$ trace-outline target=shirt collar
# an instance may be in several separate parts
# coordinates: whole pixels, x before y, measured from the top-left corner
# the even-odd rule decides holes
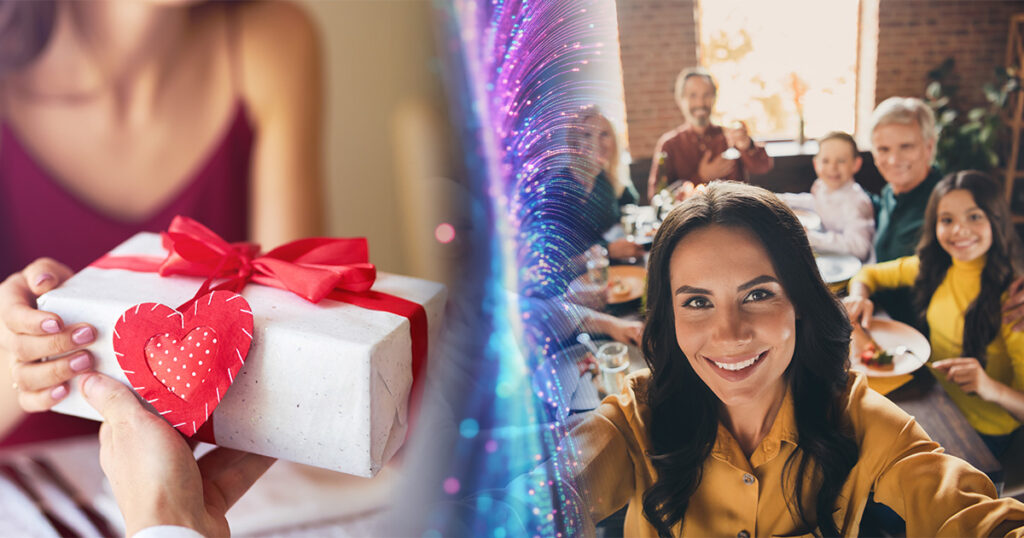
[[[798,432],[796,427],[794,406],[792,400],[791,389],[787,386],[784,398],[773,424],[768,433],[751,455],[749,465],[756,468],[774,459],[782,450],[783,443],[787,443],[796,448],[798,441]],[[737,467],[747,467],[747,460],[735,438],[723,424],[719,422],[718,431],[711,455],[716,458]]]

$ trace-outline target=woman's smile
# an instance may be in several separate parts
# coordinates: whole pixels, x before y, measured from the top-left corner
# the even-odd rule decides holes
[[[762,243],[746,229],[722,226],[710,226],[692,232],[679,242],[671,257],[670,272],[677,343],[696,373],[726,406],[741,405],[769,406],[784,395],[784,374],[792,359],[795,347],[795,310],[780,282],[770,258]]]

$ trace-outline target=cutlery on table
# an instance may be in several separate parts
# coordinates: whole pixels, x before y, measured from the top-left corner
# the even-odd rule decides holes
[[[85,515],[101,536],[114,536],[119,534],[111,528],[109,523],[91,504],[80,491],[71,485],[64,476],[59,473],[56,468],[49,460],[39,456],[35,456],[30,459],[44,477],[59,489],[74,502],[79,511]]]
[[[0,465],[0,472],[5,476],[34,503],[40,512],[46,519],[59,536],[64,537],[80,538],[82,536],[70,527],[48,509],[40,496],[33,486],[30,485],[23,474],[18,469],[11,465],[5,463]]]

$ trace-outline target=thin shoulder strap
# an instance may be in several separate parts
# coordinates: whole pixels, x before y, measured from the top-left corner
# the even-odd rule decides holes
[[[232,10],[231,2],[222,2],[225,24],[226,43],[232,88],[236,96],[240,95],[243,82],[243,74],[240,42],[241,38],[237,11]]]

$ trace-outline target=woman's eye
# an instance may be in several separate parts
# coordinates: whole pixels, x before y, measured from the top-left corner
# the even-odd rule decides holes
[[[939,221],[942,224],[947,225],[951,224],[952,220],[953,219],[947,218],[940,218]]]
[[[710,301],[704,297],[697,296],[689,299],[683,303],[683,308],[701,309],[705,309],[710,307],[711,305]]]
[[[982,214],[977,213],[969,215],[969,219],[972,221],[978,221],[982,220],[983,216]]]
[[[772,292],[764,289],[755,289],[750,292],[746,297],[745,302],[753,302],[762,301],[773,297],[776,295]]]

